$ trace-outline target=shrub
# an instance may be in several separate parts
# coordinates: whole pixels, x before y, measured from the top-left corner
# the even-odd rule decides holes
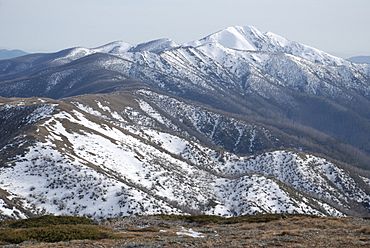
[[[92,220],[84,217],[64,216],[42,216],[23,220],[11,221],[2,223],[0,230],[0,242],[13,243],[20,243],[25,241],[54,242],[89,239],[92,240],[112,238],[116,237],[112,230],[101,226],[95,225]]]
[[[14,221],[10,222],[5,226],[7,226],[11,228],[22,228],[43,227],[53,225],[75,225],[79,224],[88,225],[92,225],[93,221],[89,219],[84,217],[66,216],[54,216],[46,215],[44,216],[21,220]]]
[[[95,225],[55,225],[53,226],[43,227],[25,228],[11,229],[13,228],[0,229],[0,241],[11,243],[20,243],[26,241],[53,242],[67,241],[74,240],[82,240],[86,239],[95,240],[100,239],[113,238],[114,236],[111,230]]]
[[[213,223],[218,224],[232,224],[244,222],[256,223],[261,222],[267,222],[281,219],[287,217],[286,215],[274,214],[259,214],[257,215],[249,215],[233,217],[225,218],[225,217],[210,215],[159,215],[159,217],[165,220],[178,220],[192,223],[205,224]]]

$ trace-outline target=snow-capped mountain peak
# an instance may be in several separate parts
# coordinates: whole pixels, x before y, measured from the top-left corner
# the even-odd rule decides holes
[[[184,46],[200,47],[205,46],[212,46],[243,51],[247,51],[269,53],[282,53],[289,54],[300,57],[315,63],[330,65],[341,65],[347,63],[346,61],[340,58],[336,57],[314,48],[285,38],[272,32],[263,32],[252,26],[232,26],[212,34],[201,39],[186,43]]]
[[[211,43],[216,43],[221,45],[226,48],[241,50],[250,50],[254,51],[259,49],[258,48],[253,41],[253,36],[260,36],[263,34],[255,28],[250,26],[242,27],[237,26],[233,27],[229,27],[225,29],[210,35],[200,40],[194,41],[187,44],[188,46],[192,46],[196,47]]]

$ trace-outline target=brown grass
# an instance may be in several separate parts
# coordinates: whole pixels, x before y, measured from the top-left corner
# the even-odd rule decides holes
[[[87,237],[57,238],[65,241],[52,245],[45,243],[33,243],[26,246],[37,247],[183,247],[187,246],[194,247],[294,247],[370,247],[370,227],[369,220],[349,218],[314,218],[307,216],[281,216],[277,219],[264,216],[264,217],[249,218],[249,216],[240,217],[226,221],[222,218],[209,216],[152,216],[129,218],[121,218],[112,220],[117,229],[112,228],[112,222],[107,222],[103,225],[86,225],[89,230],[83,230],[82,236],[92,232],[93,237]],[[195,238],[184,236],[180,236],[175,233],[183,227],[186,229],[190,228],[203,234],[206,238]],[[61,226],[76,233],[85,225],[78,224],[76,225],[56,225],[52,227]],[[20,231],[30,231],[35,232],[34,227],[30,228],[11,228],[13,237]],[[54,242],[49,239],[31,239],[40,242]],[[72,239],[88,238],[82,241],[72,240]],[[166,232],[160,232],[164,225]],[[57,233],[64,233],[59,229]],[[46,226],[44,230],[51,228]],[[96,229],[90,230],[91,226]],[[22,242],[18,240],[11,242]],[[138,227],[148,225],[143,228]],[[52,236],[57,235],[53,232]]]
[[[363,234],[370,235],[370,226],[366,226],[361,228],[357,231]]]

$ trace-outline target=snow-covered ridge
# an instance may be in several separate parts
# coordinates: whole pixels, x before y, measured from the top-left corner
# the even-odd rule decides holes
[[[138,44],[130,49],[129,52],[148,52],[159,53],[173,48],[178,46],[173,40],[165,38],[161,39],[159,39],[143,43]]]
[[[86,85],[109,81],[114,84],[110,89],[121,85],[123,80],[133,80],[139,82],[144,82],[158,89],[179,94],[186,91],[190,91],[194,94],[227,95],[240,97],[250,94],[257,95],[266,99],[273,99],[282,104],[287,104],[294,101],[285,90],[316,96],[328,97],[342,100],[351,101],[352,96],[351,91],[366,97],[370,95],[370,66],[354,64],[314,48],[289,40],[270,32],[262,32],[251,26],[236,26],[227,28],[201,39],[189,43],[177,44],[169,39],[160,39],[138,44],[129,44],[118,41],[96,48],[87,48],[77,47],[50,54],[45,54],[45,62],[18,65],[14,71],[10,69],[8,64],[0,64],[0,70],[4,70],[7,81],[0,81],[5,86],[0,89],[0,95],[9,96],[31,96],[38,95],[56,98],[70,96],[70,92],[78,92],[86,90]],[[31,93],[28,89],[29,84],[41,84],[38,89]],[[31,75],[25,79],[22,69]],[[99,88],[104,88],[106,84],[99,83]],[[33,74],[33,68],[40,73]],[[9,75],[13,80],[8,80]]]
[[[274,99],[282,104],[286,104],[293,101],[282,88],[310,95],[344,99],[350,101],[352,96],[348,90],[353,90],[363,96],[370,96],[370,66],[353,64],[347,61],[306,45],[286,39],[271,32],[263,32],[251,26],[236,26],[227,28],[201,39],[182,44],[177,44],[169,39],[160,39],[138,44],[129,44],[118,41],[96,48],[77,48],[69,49],[56,53],[51,66],[63,65],[96,53],[105,54],[72,65],[73,69],[61,68],[49,76],[45,83],[46,91],[42,94],[57,94],[51,89],[60,87],[64,83],[65,92],[87,82],[83,76],[94,75],[87,78],[94,81],[97,77],[96,70],[109,70],[104,79],[117,82],[126,78],[148,83],[155,87],[166,91],[177,87],[201,93],[205,91],[209,92],[229,94],[229,90],[243,94],[255,94],[267,99]],[[27,83],[22,76],[17,85],[9,85],[6,89],[0,90],[0,93],[14,95],[14,88],[25,87]],[[74,71],[76,67],[83,66],[87,63],[92,63],[86,68]],[[43,73],[48,74],[47,70],[40,75],[40,81],[45,80]]]
[[[92,50],[95,52],[105,53],[120,54],[128,51],[132,46],[131,44],[121,41],[116,41],[114,42],[113,42],[91,49]]]
[[[88,48],[78,47],[74,48],[70,51],[65,59],[77,59],[95,53],[108,53],[118,55],[122,55],[130,53],[144,52],[159,53],[175,48],[186,47],[200,48],[201,47],[212,45],[212,49],[217,49],[218,45],[225,49],[230,49],[242,51],[278,53],[285,53],[306,59],[312,62],[328,65],[349,65],[350,62],[334,56],[309,46],[292,41],[271,32],[263,32],[252,26],[232,26],[219,31],[201,39],[181,44],[177,44],[173,40],[166,38],[159,39],[137,44],[130,44],[123,41],[116,41],[94,48]]]

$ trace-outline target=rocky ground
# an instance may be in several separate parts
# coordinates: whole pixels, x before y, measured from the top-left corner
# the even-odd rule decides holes
[[[89,240],[64,242],[47,244],[43,243],[25,242],[18,245],[8,245],[4,247],[63,247],[370,247],[370,220],[358,218],[328,218],[301,216],[296,216],[260,219],[242,219],[230,221],[210,218],[203,218],[197,219],[182,217],[178,218],[170,216],[153,216],[149,217],[136,217],[110,220],[99,224],[112,229],[118,235],[116,239],[93,241]]]

